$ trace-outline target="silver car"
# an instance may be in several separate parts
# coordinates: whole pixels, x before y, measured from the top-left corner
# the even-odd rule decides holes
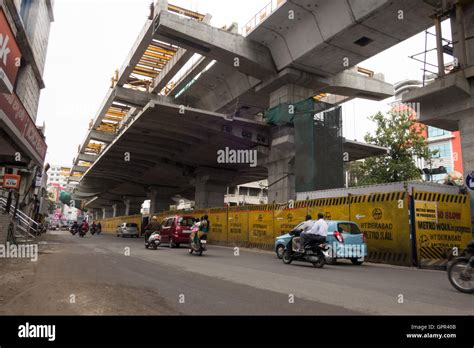
[[[135,223],[123,223],[117,227],[117,237],[121,237],[123,238],[126,236],[139,238],[139,232],[138,225]]]

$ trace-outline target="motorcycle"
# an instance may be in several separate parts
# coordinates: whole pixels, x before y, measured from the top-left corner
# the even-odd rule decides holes
[[[195,237],[194,239],[195,234],[199,232],[199,228],[195,225],[192,230],[192,232],[190,236],[190,246],[189,251],[188,249],[189,254],[193,254],[194,251],[198,256],[202,256],[203,252],[207,250],[207,234],[203,234],[200,238],[197,239],[197,243],[194,241]]]
[[[155,251],[160,246],[161,242],[161,235],[158,233],[160,232],[153,232],[145,242],[145,248],[147,248],[152,247]]]
[[[311,262],[315,268],[321,268],[325,266],[326,260],[325,252],[328,250],[327,244],[310,243],[305,246],[304,251],[300,251],[298,247],[299,242],[295,239],[300,237],[301,231],[299,230],[295,230],[288,232],[292,237],[285,249],[282,260],[286,264],[290,264],[294,261]]]
[[[474,293],[474,271],[473,273],[474,265],[474,239],[469,242],[466,250],[463,251],[461,256],[455,258],[451,260],[448,264],[447,272],[450,283],[459,291],[465,293]]]
[[[76,235],[78,231],[76,230],[79,228],[72,226],[71,225],[69,232],[70,230],[70,233],[74,236]]]
[[[88,231],[84,230],[81,228],[79,231],[79,237],[84,238],[87,232]]]

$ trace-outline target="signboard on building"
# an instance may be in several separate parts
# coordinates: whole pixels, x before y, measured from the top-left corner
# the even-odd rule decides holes
[[[20,50],[15,40],[15,37],[9,25],[4,12],[0,8],[0,93],[13,94],[13,87],[15,83],[21,60],[21,55]]]
[[[3,188],[8,189],[19,189],[21,177],[19,175],[9,174],[5,174],[3,177]]]
[[[12,125],[24,142],[29,145],[30,148],[33,153],[31,155],[36,157],[37,161],[41,164],[43,164],[46,154],[47,146],[43,136],[36,126],[21,102],[15,94],[10,94],[0,93],[0,122],[3,118],[8,123],[12,124]]]

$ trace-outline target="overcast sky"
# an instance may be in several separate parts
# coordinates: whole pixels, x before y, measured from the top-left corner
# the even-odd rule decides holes
[[[55,21],[51,28],[44,78],[46,86],[41,95],[37,124],[46,123],[46,133],[48,148],[47,161],[51,164],[71,165],[79,144],[84,140],[90,120],[94,118],[109,88],[114,71],[122,66],[149,13],[150,0],[55,0]],[[408,78],[422,79],[421,68],[423,64],[410,60],[407,56],[424,51],[424,34],[420,34],[358,65],[384,74],[387,82],[394,83]],[[211,24],[218,28],[236,21],[242,27],[261,9],[267,4],[270,0],[174,0],[170,3],[203,13],[211,13],[213,17]],[[390,100],[375,102],[356,100],[345,104],[343,109],[344,134],[347,138],[361,140],[367,131],[373,130],[373,125],[366,118],[379,110],[385,111]],[[434,48],[434,39],[428,43]]]

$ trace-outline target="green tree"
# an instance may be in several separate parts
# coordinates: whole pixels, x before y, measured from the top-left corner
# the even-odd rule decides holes
[[[421,173],[415,162],[415,158],[421,158],[428,161],[436,154],[436,151],[431,151],[427,145],[426,139],[422,133],[424,129],[421,125],[417,124],[415,118],[411,116],[414,113],[410,110],[398,111],[393,110],[384,115],[380,112],[368,118],[377,123],[377,128],[374,135],[368,133],[365,137],[365,142],[385,147],[389,150],[386,155],[379,156],[366,159],[360,167],[362,173],[359,177],[358,185],[365,185],[386,183],[421,179]]]

